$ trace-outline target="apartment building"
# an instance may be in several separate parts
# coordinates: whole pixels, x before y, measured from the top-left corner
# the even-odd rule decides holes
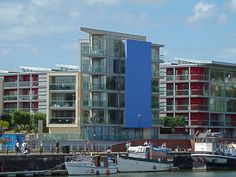
[[[17,110],[22,110],[32,112],[32,113],[37,112],[42,112],[46,113],[46,72],[50,71],[43,68],[40,68],[32,67],[21,66],[22,71],[20,72],[7,72],[1,73],[0,77],[1,77],[3,81],[2,85],[2,92],[1,97],[2,95],[3,99],[1,99],[2,103],[2,113],[7,112],[9,112]]]
[[[160,102],[160,109],[161,117],[166,116],[174,116],[179,115],[184,116],[186,122],[185,127],[177,128],[175,133],[186,131],[186,133],[193,135],[198,131],[204,131],[207,129],[212,129],[212,131],[220,131],[231,137],[236,136],[236,64],[232,63],[221,62],[206,60],[198,60],[182,58],[178,58],[174,63],[165,63],[161,64],[161,70],[162,76],[160,80],[160,87],[161,91]],[[168,132],[169,127],[163,127],[160,129],[164,132]]]
[[[89,139],[110,140],[116,140],[140,138],[157,138],[159,130],[158,126],[159,112],[159,64],[163,58],[160,54],[160,48],[165,46],[158,44],[153,44],[147,41],[145,36],[135,35],[102,30],[81,27],[81,31],[88,33],[88,40],[80,40],[80,64],[82,76],[82,83],[83,89],[82,98],[83,102],[82,109],[82,128],[86,135]]]
[[[48,73],[47,76],[47,127],[49,127],[49,133],[55,133],[80,134],[81,120],[80,122],[81,114],[81,77],[79,72],[63,71],[65,72],[59,71],[61,72],[56,72]]]

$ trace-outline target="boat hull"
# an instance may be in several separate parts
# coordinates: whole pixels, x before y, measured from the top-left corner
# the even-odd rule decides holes
[[[119,157],[118,164],[118,172],[124,173],[133,172],[152,172],[167,171],[171,170],[173,167],[173,163],[163,163],[151,160],[141,159],[137,158],[125,157]]]
[[[117,166],[102,167],[89,166],[85,166],[82,164],[74,162],[65,162],[66,170],[67,168],[68,175],[103,175],[116,174],[117,172]]]
[[[230,169],[236,169],[236,156],[225,156],[221,155],[205,154],[191,154],[191,157],[193,160],[194,161],[193,168],[195,168],[195,166],[199,166],[200,163],[202,167],[203,165],[206,170]]]

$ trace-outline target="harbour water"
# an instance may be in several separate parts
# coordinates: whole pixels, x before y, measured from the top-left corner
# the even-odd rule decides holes
[[[173,172],[166,172],[148,173],[121,173],[113,175],[109,175],[112,177],[235,177],[236,171],[209,171],[205,172],[199,171],[200,172],[184,171],[177,171]],[[65,176],[63,177],[67,177],[69,176]]]

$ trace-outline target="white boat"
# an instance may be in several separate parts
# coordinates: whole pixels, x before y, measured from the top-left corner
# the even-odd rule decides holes
[[[129,172],[153,172],[168,171],[172,169],[173,167],[173,159],[168,153],[168,148],[164,147],[154,148],[151,146],[132,146],[128,148],[127,153],[126,155],[120,155],[118,159],[118,172],[124,173]]]
[[[117,173],[117,169],[116,160],[115,158],[109,156],[93,155],[89,155],[85,156],[80,156],[75,159],[76,160],[67,161],[65,162],[65,166],[69,175],[104,175],[115,174]]]
[[[200,170],[229,169],[236,169],[236,144],[232,143],[226,143],[225,139],[223,137],[222,139],[222,134],[212,132],[209,130],[205,133],[201,133],[197,136],[194,139],[193,146],[194,144],[194,153],[190,155],[193,160],[193,169],[196,170],[200,169]]]

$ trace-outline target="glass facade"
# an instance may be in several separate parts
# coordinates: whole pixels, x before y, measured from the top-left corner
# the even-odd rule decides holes
[[[140,40],[145,41],[145,37],[109,32],[100,32],[95,30],[91,32],[84,30],[89,33],[89,41],[80,43],[80,48],[81,52],[80,55],[83,89],[83,108],[82,106],[83,128],[88,135],[88,137],[92,137],[94,131],[96,132],[96,138],[106,138],[112,140],[117,140],[123,137],[123,139],[132,138],[137,138],[138,136],[137,130],[123,128],[125,116],[125,62],[126,57],[125,54],[125,43],[126,39]],[[154,60],[152,66],[153,70],[153,74],[155,78],[152,83],[152,89],[156,94],[153,95],[153,102],[152,104],[154,109],[153,114],[153,119],[159,119],[158,112],[159,110],[158,96],[157,92],[159,91],[158,84],[159,75],[157,71],[159,67],[160,60],[163,59],[159,55],[159,47],[154,47],[152,51],[153,55],[155,54]],[[96,124],[96,128],[94,129],[94,124]]]
[[[49,76],[49,78],[50,83],[49,88],[49,114],[48,112],[49,118],[49,124],[59,125],[62,124],[75,124],[76,116],[76,88],[75,90],[76,84],[76,76],[64,76],[53,75]]]

